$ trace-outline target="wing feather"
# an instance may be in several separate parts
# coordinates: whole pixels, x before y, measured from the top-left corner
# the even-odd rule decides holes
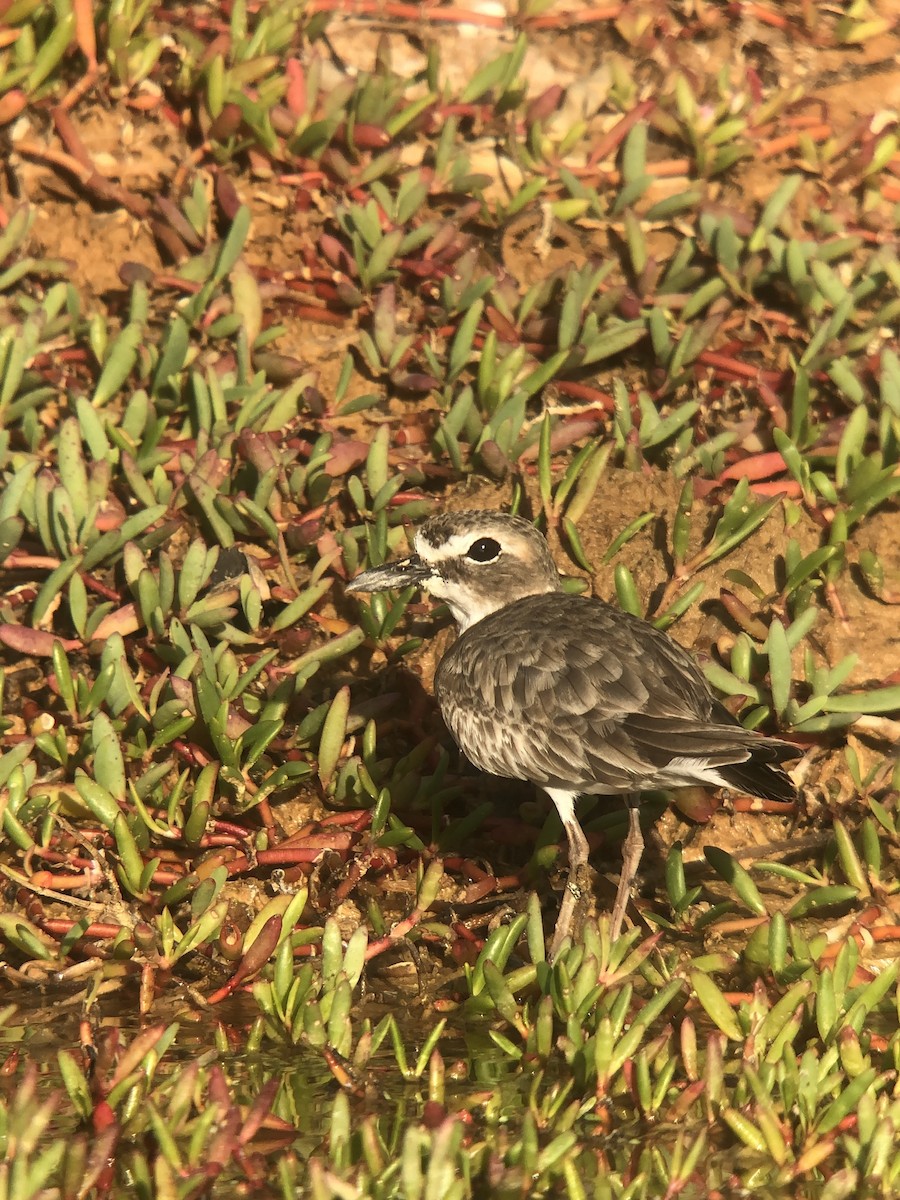
[[[545,787],[612,793],[698,782],[728,782],[715,769],[758,759],[763,769],[743,774],[765,784],[767,771],[778,777],[771,788],[780,794],[789,782],[776,760],[790,755],[789,746],[779,753],[763,747],[784,746],[746,731],[713,696],[697,664],[685,650],[650,625],[595,599],[552,593],[524,598],[473,625],[461,635],[440,663],[434,685],[444,719],[464,753],[481,769],[503,777],[529,780]]]

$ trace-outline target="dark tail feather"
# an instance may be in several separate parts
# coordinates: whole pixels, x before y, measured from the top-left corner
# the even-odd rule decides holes
[[[789,802],[797,798],[797,789],[787,773],[780,764],[780,760],[798,757],[800,752],[788,743],[779,742],[773,739],[760,739],[759,744],[752,747],[751,757],[743,763],[725,765],[718,768],[718,774],[732,787],[761,798]]]

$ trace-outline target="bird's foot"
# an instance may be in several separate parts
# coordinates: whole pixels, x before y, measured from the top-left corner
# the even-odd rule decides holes
[[[559,914],[548,954],[548,960],[551,964],[555,962],[563,946],[570,937],[574,943],[580,938],[585,920],[590,916],[595,914],[596,908],[594,883],[595,873],[588,863],[582,863],[571,870],[567,879]]]

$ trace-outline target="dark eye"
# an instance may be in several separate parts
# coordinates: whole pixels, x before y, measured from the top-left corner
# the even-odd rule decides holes
[[[497,559],[501,552],[501,544],[492,538],[480,538],[471,545],[467,553],[468,558],[479,563],[486,563]]]

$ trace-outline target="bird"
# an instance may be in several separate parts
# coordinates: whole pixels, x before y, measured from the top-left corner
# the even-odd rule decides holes
[[[609,923],[611,940],[619,937],[644,846],[639,814],[640,792],[698,785],[736,790],[766,799],[790,802],[797,791],[782,762],[799,755],[790,743],[749,731],[719,702],[691,653],[650,623],[594,597],[567,593],[543,533],[523,518],[491,510],[444,512],[427,519],[415,532],[412,555],[365,570],[346,586],[350,593],[370,593],[416,586],[448,606],[460,633],[437,667],[433,690],[444,722],[464,755],[480,770],[505,779],[529,781],[544,790],[554,804],[567,834],[569,872],[548,956],[553,963],[571,939],[573,923],[590,886],[589,846],[574,809],[581,795],[625,796],[628,814],[622,869]]]

